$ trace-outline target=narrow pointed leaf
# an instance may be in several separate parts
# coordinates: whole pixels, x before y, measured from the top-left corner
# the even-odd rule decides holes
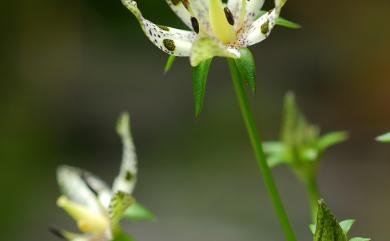
[[[324,201],[320,200],[318,206],[317,221],[316,226],[316,230],[314,236],[314,241],[347,241],[347,238],[339,224],[334,216],[326,205]]]
[[[293,22],[289,20],[285,19],[281,17],[278,17],[276,21],[276,25],[277,25],[288,28],[293,29],[298,29],[302,27],[300,24]]]
[[[366,238],[356,237],[349,240],[350,241],[369,241],[372,239],[368,238]]]
[[[195,116],[198,118],[202,110],[203,106],[207,80],[210,66],[212,60],[211,58],[202,62],[197,66],[193,68],[193,90],[195,101]]]
[[[390,142],[390,132],[388,133],[387,133],[376,138],[376,140],[380,142],[385,142],[383,143],[388,142]]]
[[[340,143],[343,142],[348,139],[348,136],[346,132],[333,132],[325,135],[320,138],[318,143],[318,147],[320,151],[324,151],[330,147],[332,146]]]
[[[342,229],[346,235],[347,235],[353,224],[354,224],[355,220],[351,219],[347,220],[345,220],[339,223]]]
[[[254,58],[251,52],[248,48],[244,48],[240,50],[241,57],[235,60],[236,65],[242,78],[249,86],[254,93],[256,89],[256,68]]]
[[[154,220],[155,219],[155,215],[149,210],[139,203],[137,202],[131,206],[127,209],[123,215],[123,219],[124,218],[134,221],[150,220]]]
[[[167,60],[166,64],[164,68],[164,72],[167,73],[172,67],[176,57],[177,56],[171,55],[170,54]]]

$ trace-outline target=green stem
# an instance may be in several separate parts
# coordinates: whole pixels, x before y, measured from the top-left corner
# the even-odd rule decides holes
[[[270,169],[267,163],[265,155],[259,133],[257,129],[244,87],[241,78],[234,60],[232,59],[228,59],[229,66],[235,89],[238,99],[242,114],[250,139],[258,164],[261,173],[266,187],[273,203],[276,212],[287,241],[296,241],[295,235],[285,210],[280,196],[275,183]]]
[[[320,199],[318,185],[315,177],[312,178],[311,178],[306,182],[307,192],[308,192],[311,209],[312,218],[313,224],[316,223],[317,216],[318,200]]]

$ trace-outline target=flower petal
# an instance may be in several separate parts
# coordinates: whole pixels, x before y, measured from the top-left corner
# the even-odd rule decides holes
[[[189,56],[191,50],[192,44],[196,37],[196,35],[194,32],[177,29],[164,26],[157,25],[153,23],[148,20],[144,19],[134,0],[122,0],[122,2],[134,15],[138,20],[144,32],[151,42],[161,49],[163,51],[169,54],[177,56]]]
[[[170,6],[173,11],[189,28],[193,30],[193,28],[191,20],[191,15],[187,8],[186,8],[181,0],[166,0],[167,4]]]
[[[231,47],[225,45],[219,41],[215,39],[209,38],[201,38],[194,42],[190,58],[191,64],[192,66],[196,66],[203,61],[207,59],[211,58],[215,56],[233,58],[238,58],[240,57],[240,53],[238,49]]]
[[[259,16],[261,12],[261,9],[265,1],[266,0],[247,0],[246,6],[245,23],[246,26],[250,26]]]
[[[212,36],[213,34],[211,27],[210,21],[209,10],[209,0],[197,0],[193,1],[189,1],[189,10],[199,23],[200,31],[200,35],[203,36]]]
[[[128,113],[124,113],[118,120],[117,128],[117,132],[120,136],[122,140],[123,146],[123,151],[122,162],[119,175],[116,178],[113,185],[113,192],[115,193],[119,191],[127,193],[132,193],[137,179],[137,159],[134,145],[132,139],[130,131],[130,118]]]
[[[275,25],[277,19],[279,15],[279,11],[277,9],[273,9],[272,11],[266,13],[259,18],[255,21],[252,24],[242,35],[239,40],[240,45],[244,47],[250,46],[260,42],[267,38]]]
[[[84,171],[80,169],[68,166],[60,166],[57,170],[57,177],[60,188],[63,194],[67,197],[74,202],[79,204],[84,205],[96,212],[101,212],[101,206],[94,192],[88,185],[82,177]]]

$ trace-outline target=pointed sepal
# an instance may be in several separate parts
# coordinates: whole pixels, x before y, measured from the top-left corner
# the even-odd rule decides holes
[[[177,57],[173,55],[169,55],[169,56],[165,65],[164,69],[164,73],[166,73],[171,69],[176,58]]]
[[[242,78],[248,85],[253,92],[257,91],[256,90],[256,70],[255,61],[253,55],[249,49],[247,48],[242,48],[241,50],[240,48],[240,53],[241,57],[236,59],[235,60],[236,65],[239,72]]]
[[[196,118],[198,118],[203,108],[204,98],[205,97],[206,85],[209,71],[210,65],[212,61],[212,58],[205,60],[195,67],[193,67],[193,92],[195,100],[195,114]]]
[[[154,220],[155,220],[155,215],[148,209],[142,205],[138,202],[137,202],[132,205],[124,212],[123,217],[129,220],[134,221]]]

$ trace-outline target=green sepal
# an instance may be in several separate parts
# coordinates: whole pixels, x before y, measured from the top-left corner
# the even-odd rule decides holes
[[[281,17],[278,17],[276,21],[276,25],[277,25],[288,28],[293,29],[298,29],[303,27],[299,24],[286,19]]]
[[[195,115],[197,119],[199,117],[203,107],[205,93],[206,89],[206,85],[209,71],[210,65],[212,61],[212,58],[206,60],[201,62],[200,64],[195,67],[193,67],[193,92],[195,100]]]
[[[153,220],[155,220],[155,215],[149,210],[138,202],[136,202],[125,211],[122,217],[123,218],[133,221]]]
[[[166,73],[171,69],[176,58],[177,57],[173,55],[169,55],[169,56],[166,63],[164,68],[164,72]]]
[[[331,212],[323,200],[319,200],[318,205],[317,220],[314,237],[314,241],[347,241],[347,238],[343,230],[339,224],[335,217]]]
[[[269,167],[273,168],[279,165],[293,161],[286,156],[286,154],[287,154],[285,146],[282,142],[273,141],[275,142],[269,141],[271,142],[265,142],[263,143],[263,147],[265,152],[268,156],[267,161]]]
[[[132,237],[128,235],[121,231],[115,234],[113,239],[110,241],[134,241],[136,240]]]
[[[247,48],[244,48],[240,49],[240,58],[234,59],[238,70],[240,74],[242,79],[246,82],[253,92],[255,92],[256,88],[256,70],[255,61],[253,55],[249,49]]]
[[[377,141],[381,142],[386,143],[390,142],[390,132],[388,133],[387,133],[376,138]]]

